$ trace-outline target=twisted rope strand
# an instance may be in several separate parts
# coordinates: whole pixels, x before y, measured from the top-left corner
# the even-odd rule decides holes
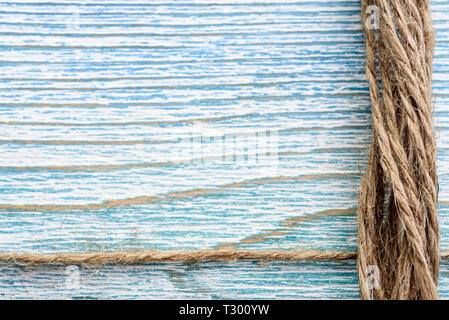
[[[175,251],[164,251],[156,250],[129,252],[109,252],[87,253],[42,254],[10,253],[6,253],[0,254],[0,262],[11,262],[17,264],[77,264],[92,265],[115,264],[133,264],[159,262],[195,262],[218,261],[253,260],[264,261],[307,261],[340,260],[355,259],[357,253],[353,252],[319,251],[291,251],[259,250],[255,251],[245,250],[236,250],[220,249],[218,250],[197,250]]]
[[[437,207],[436,143],[434,135],[431,84],[434,34],[431,22],[429,0],[362,0],[362,17],[367,50],[366,74],[369,85],[373,119],[373,136],[368,165],[361,187],[358,212],[358,268],[361,299],[438,299],[437,284],[439,269],[439,233]],[[380,18],[379,30],[369,29],[364,22],[369,18],[368,5],[375,5],[379,12]],[[369,269],[374,266],[380,270],[380,287],[374,288],[369,285]]]
[[[332,261],[353,260],[357,258],[357,252],[326,251],[310,250],[306,251],[288,250],[255,250],[206,249],[202,250],[168,251],[155,250],[141,251],[105,252],[81,253],[46,254],[20,253],[0,253],[0,262],[5,263],[11,263],[19,265],[55,265],[62,264],[69,265],[73,264],[92,265],[119,264],[129,265],[147,263],[174,262],[190,262],[194,263],[212,261],[234,261],[243,260],[266,261]],[[441,258],[445,259],[449,259],[449,251],[441,253]]]

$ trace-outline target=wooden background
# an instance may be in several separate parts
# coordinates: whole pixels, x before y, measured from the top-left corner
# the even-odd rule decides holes
[[[357,194],[366,159],[371,129],[369,97],[364,72],[364,50],[359,1],[289,0],[229,0],[82,1],[30,0],[0,2],[0,251],[51,253],[159,249],[164,250],[232,247],[242,249],[356,250],[356,215]],[[34,267],[0,263],[0,298],[73,298],[88,299],[121,298],[359,298],[355,262],[322,262],[280,263],[239,262],[235,263],[163,264],[93,268]],[[437,41],[434,78],[434,101],[439,149],[441,248],[449,251],[449,50],[449,0],[432,0]],[[440,296],[449,298],[449,262],[442,262]],[[80,285],[69,285],[75,271]]]

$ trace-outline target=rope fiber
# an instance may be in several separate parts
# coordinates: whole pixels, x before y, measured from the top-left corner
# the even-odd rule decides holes
[[[366,38],[366,73],[370,90],[373,124],[373,135],[367,169],[361,187],[358,210],[358,270],[361,299],[438,299],[437,284],[439,272],[439,232],[437,208],[438,187],[436,169],[436,146],[434,134],[431,84],[434,35],[431,19],[429,0],[362,0],[362,21]],[[369,272],[374,266],[380,271],[380,284],[377,288],[369,287]],[[372,17],[370,8],[377,8],[379,21],[378,28],[369,28],[365,22]]]
[[[194,263],[213,261],[234,261],[243,260],[266,261],[333,261],[352,260],[357,259],[357,252],[351,252],[328,251],[308,250],[304,251],[290,250],[245,250],[223,249],[207,249],[201,250],[163,251],[159,250],[137,251],[107,252],[79,253],[46,254],[22,253],[0,253],[0,262],[7,263],[13,263],[19,265],[56,265],[60,264],[69,265],[73,264],[90,265],[120,264],[127,265],[146,263],[173,262]],[[449,259],[449,251],[441,253],[441,259]]]

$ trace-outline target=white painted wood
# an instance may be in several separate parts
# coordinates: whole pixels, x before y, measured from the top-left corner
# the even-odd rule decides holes
[[[355,250],[357,192],[366,161],[371,129],[369,97],[364,72],[364,48],[358,1],[297,1],[171,1],[0,1],[0,252],[73,252],[158,249],[162,250],[228,247],[247,249],[288,249]],[[81,285],[75,290],[65,288],[67,276],[65,267],[21,267],[8,264],[0,265],[0,298],[358,298],[355,263],[238,263],[233,264],[110,266],[99,269],[80,269]],[[434,78],[435,114],[438,132],[442,249],[449,250],[449,182],[447,172],[449,161],[449,27],[449,3],[445,0],[432,0],[437,41]],[[440,291],[443,298],[449,297],[446,261],[442,267]],[[107,201],[133,199],[146,196],[144,203],[116,206]],[[100,204],[100,210],[82,209],[85,204]],[[266,157],[265,150],[275,153]]]

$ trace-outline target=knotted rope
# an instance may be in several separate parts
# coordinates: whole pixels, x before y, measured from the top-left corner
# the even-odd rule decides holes
[[[439,270],[439,232],[437,210],[437,199],[438,187],[436,169],[436,145],[434,136],[431,83],[434,39],[429,0],[362,0],[362,21],[366,38],[366,72],[370,90],[373,124],[373,135],[367,169],[362,184],[358,212],[358,269],[361,299],[438,299],[437,284]],[[379,19],[378,30],[370,28],[366,21],[372,19],[373,9],[377,9]],[[370,285],[370,271],[377,267],[380,277],[378,287]]]

